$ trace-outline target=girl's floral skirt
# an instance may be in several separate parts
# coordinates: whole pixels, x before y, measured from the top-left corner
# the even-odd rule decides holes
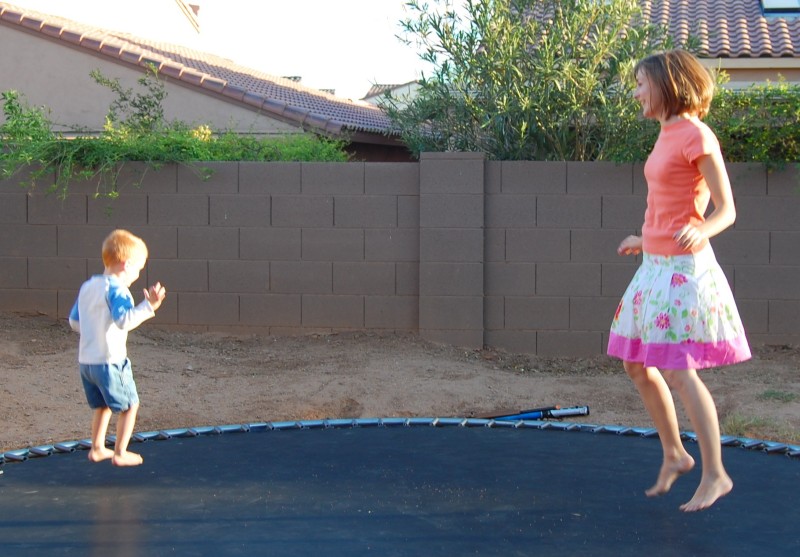
[[[732,364],[749,359],[751,355],[743,326],[731,291],[725,276],[717,262],[711,245],[697,253],[675,256],[644,254],[642,264],[634,276],[619,304],[612,323],[608,348],[608,354],[630,362],[640,362],[646,366],[664,369],[700,369]]]

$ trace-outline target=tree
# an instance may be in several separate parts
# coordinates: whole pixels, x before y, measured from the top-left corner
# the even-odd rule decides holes
[[[638,0],[464,0],[462,12],[456,10],[452,0],[433,0],[435,10],[425,1],[411,0],[406,4],[412,14],[401,23],[404,41],[421,47],[420,57],[433,67],[432,76],[421,79],[419,95],[405,107],[389,96],[383,105],[412,152],[456,150],[485,152],[489,158],[504,160],[597,160],[619,157],[617,143],[637,121],[639,108],[631,96],[633,84],[632,67],[640,57],[671,46],[666,31],[643,21]]]

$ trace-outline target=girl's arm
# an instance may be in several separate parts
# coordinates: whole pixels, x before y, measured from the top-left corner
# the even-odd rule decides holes
[[[688,224],[681,228],[675,235],[675,241],[683,248],[689,250],[700,244],[707,239],[717,235],[732,225],[735,220],[736,212],[730,183],[721,153],[717,152],[710,154],[704,155],[697,159],[697,165],[709,188],[711,198],[714,208],[712,212],[704,222],[696,226]]]

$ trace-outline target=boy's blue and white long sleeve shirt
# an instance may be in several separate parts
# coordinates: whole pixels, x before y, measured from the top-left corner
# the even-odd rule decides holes
[[[79,363],[91,365],[123,362],[127,356],[127,338],[128,332],[156,314],[147,299],[136,305],[128,287],[115,276],[107,275],[95,275],[83,283],[69,317],[71,328],[80,333],[79,352],[78,357]]]

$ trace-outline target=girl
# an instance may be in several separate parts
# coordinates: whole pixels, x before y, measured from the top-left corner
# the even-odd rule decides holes
[[[658,430],[664,458],[655,484],[645,493],[652,498],[666,493],[678,477],[692,469],[696,463],[681,442],[676,413],[670,389],[676,390],[696,433],[702,460],[702,479],[693,497],[679,508],[687,512],[703,510],[732,490],[733,482],[723,467],[717,411],[708,389],[697,374],[698,369],[733,364],[750,358],[750,351],[730,288],[708,241],[731,225],[736,218],[731,188],[718,142],[712,131],[701,120],[708,112],[715,86],[710,74],[693,55],[679,49],[647,57],[635,66],[636,86],[634,97],[641,105],[644,117],[659,121],[661,131],[643,170],[648,184],[647,207],[641,236],[627,236],[617,248],[620,255],[643,253],[643,261],[622,298],[612,322],[608,354],[621,359]],[[704,219],[709,200],[713,203],[713,212]]]

